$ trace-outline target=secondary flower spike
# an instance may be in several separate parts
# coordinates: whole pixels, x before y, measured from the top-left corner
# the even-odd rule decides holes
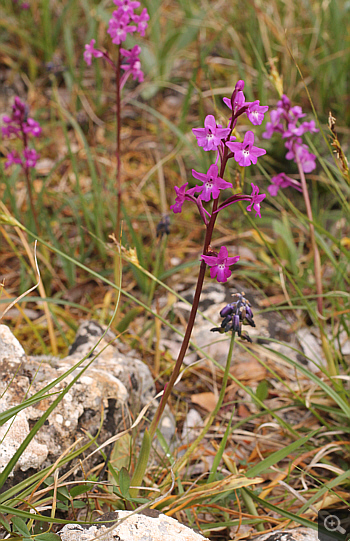
[[[250,166],[252,163],[257,164],[257,158],[265,154],[266,154],[266,150],[253,146],[254,142],[254,133],[251,131],[247,131],[245,135],[243,143],[235,142],[226,142],[226,146],[234,153],[234,159],[238,162],[240,166]]]
[[[201,191],[199,198],[204,201],[208,202],[212,196],[214,200],[219,196],[220,190],[228,188],[232,188],[232,184],[226,181],[218,176],[218,167],[216,164],[212,164],[209,168],[206,174],[200,173],[193,169],[192,168],[192,173],[193,177],[203,182],[203,186],[199,186],[197,191]]]
[[[240,256],[228,257],[228,252],[226,247],[222,246],[217,256],[202,255],[201,258],[206,264],[210,266],[210,274],[211,278],[217,277],[217,282],[227,282],[227,279],[231,276],[232,272],[230,271],[229,266],[233,265],[239,260]]]
[[[204,128],[193,128],[192,130],[197,139],[198,145],[206,151],[212,150],[216,150],[221,143],[221,140],[226,138],[230,132],[230,128],[223,128],[217,124],[213,115],[208,115],[205,119],[204,124]]]

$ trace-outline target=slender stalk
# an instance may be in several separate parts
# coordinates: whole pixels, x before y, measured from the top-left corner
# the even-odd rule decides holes
[[[117,56],[116,75],[116,154],[117,168],[116,173],[117,195],[117,216],[116,235],[118,240],[120,234],[121,214],[121,201],[122,197],[121,180],[121,170],[120,147],[120,131],[121,125],[120,104],[121,106],[120,99],[120,47],[118,46]]]
[[[175,366],[170,379],[166,386],[158,408],[150,426],[149,433],[151,438],[153,438],[168,399],[180,372],[181,366],[187,350],[194,324],[204,280],[206,268],[206,264],[202,259],[201,263],[195,292],[192,307],[189,318],[183,341]],[[206,226],[206,234],[202,253],[207,255],[211,240],[217,215],[216,211],[218,207],[219,197],[213,201],[211,217],[209,222]],[[229,150],[225,144],[222,152],[220,172],[220,177],[223,177],[228,159]],[[229,140],[230,135],[237,121],[238,113],[232,115],[230,126],[230,133],[227,137],[225,142]]]
[[[25,175],[28,194],[31,209],[35,224],[36,230],[37,230],[37,234],[40,235],[40,228],[38,219],[34,203],[32,191],[30,174],[28,165],[24,162],[23,168]],[[22,139],[24,147],[24,150],[28,148],[27,138],[27,134],[25,133],[23,128],[23,124],[21,122],[21,127]]]
[[[317,313],[322,345],[323,350],[326,357],[328,368],[331,376],[337,375],[337,371],[332,352],[330,349],[328,341],[324,331],[323,316],[323,292],[320,255],[316,241],[313,221],[313,217],[309,195],[304,172],[299,158],[297,152],[295,152],[295,156],[301,182],[302,190],[306,208],[307,215],[309,223],[310,236],[314,260],[314,269],[317,297]]]
[[[188,459],[208,432],[214,421],[216,416],[220,409],[222,405],[224,399],[229,376],[229,372],[234,348],[235,340],[235,334],[236,333],[232,332],[231,337],[230,344],[223,376],[219,397],[216,405],[210,416],[208,421],[197,438],[195,439],[187,450],[185,454],[173,465],[172,469],[174,474],[180,470],[188,461]],[[166,478],[165,482],[168,480]]]
[[[298,168],[301,181],[303,195],[305,203],[307,215],[309,221],[310,237],[313,251],[314,261],[314,267],[316,287],[317,295],[317,306],[319,315],[323,316],[323,292],[321,270],[321,263],[320,256],[315,237],[315,232],[313,222],[313,217],[309,195],[308,191],[304,172],[299,158],[297,152],[295,152],[296,160]]]

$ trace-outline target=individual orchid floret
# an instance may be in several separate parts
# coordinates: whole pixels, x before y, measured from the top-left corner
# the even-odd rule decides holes
[[[25,133],[32,134],[35,138],[36,137],[40,136],[42,129],[38,122],[31,118],[28,118],[26,122],[23,127],[24,134]]]
[[[204,149],[202,150],[208,151],[217,149],[221,143],[221,140],[226,138],[230,133],[230,128],[223,128],[217,124],[213,115],[208,115],[205,119],[204,124],[204,128],[196,128],[192,129],[193,132],[197,139],[198,145]]]
[[[264,119],[264,114],[268,111],[269,107],[267,106],[261,106],[259,100],[258,100],[249,104],[249,106],[246,112],[248,118],[253,125],[261,125]]]
[[[113,43],[119,45],[123,41],[125,41],[127,34],[137,31],[137,27],[133,25],[129,25],[130,19],[130,15],[123,13],[122,16],[118,10],[113,12],[112,17],[109,21],[109,26],[107,31],[110,35]]]
[[[188,185],[188,183],[186,183],[180,187],[175,186],[174,188],[176,193],[175,204],[169,207],[175,213],[181,213],[182,209],[182,206],[186,199],[187,200],[193,200],[195,203],[196,201],[193,195],[198,189],[198,187],[196,186],[186,191],[186,189]]]
[[[141,13],[140,15],[133,15],[132,19],[137,25],[137,30],[143,38],[145,35],[145,30],[147,29],[148,25],[149,15],[146,8],[144,8]]]
[[[235,142],[226,142],[226,146],[234,153],[234,159],[238,162],[240,166],[250,166],[252,163],[257,164],[257,158],[265,154],[266,154],[266,150],[253,146],[254,142],[254,133],[251,131],[247,131],[245,135],[243,143]]]
[[[309,151],[309,147],[305,144],[303,144],[301,138],[293,139],[286,141],[285,146],[288,150],[286,155],[286,159],[295,161],[299,160],[301,164],[302,168],[305,173],[309,173],[316,168],[316,155],[315,155]]]
[[[192,168],[192,174],[194,178],[203,182],[203,186],[199,186],[197,191],[201,190],[199,197],[202,201],[208,202],[212,195],[213,199],[218,199],[221,190],[229,188],[232,188],[232,184],[226,181],[218,176],[218,167],[216,164],[212,164],[209,168],[206,174],[199,173]]]
[[[92,39],[89,44],[86,44],[85,46],[84,59],[86,63],[90,66],[92,62],[92,57],[98,58],[103,56],[102,52],[94,48],[94,47],[96,40]]]
[[[233,99],[224,97],[223,100],[226,105],[235,113],[244,106],[245,102],[245,97],[243,92],[239,90],[235,95],[233,93]]]
[[[250,203],[246,209],[249,213],[252,209],[252,205],[256,213],[254,217],[258,216],[261,218],[260,204],[266,196],[266,194],[260,194],[259,196],[259,187],[254,185],[255,184],[251,183],[252,189],[253,190],[251,196],[252,198]]]
[[[12,165],[18,164],[22,164],[22,161],[18,155],[15,151],[12,151],[7,154],[7,159],[4,164],[5,168],[6,169]]]
[[[283,125],[281,121],[281,112],[278,110],[273,110],[270,112],[270,116],[271,122],[266,122],[266,130],[262,135],[262,137],[266,139],[270,139],[272,136],[274,132],[276,132],[283,133],[284,131]]]
[[[114,4],[125,14],[132,16],[135,8],[136,9],[141,5],[140,2],[131,0],[113,0]]]
[[[141,46],[136,45],[130,50],[126,50],[122,48],[120,50],[121,54],[125,57],[126,64],[121,64],[121,68],[126,71],[126,75],[130,73],[132,74],[134,80],[138,79],[139,82],[142,82],[144,79],[144,75],[141,69],[141,63],[139,57],[141,50]]]
[[[301,192],[302,190],[300,183],[296,180],[289,177],[284,173],[279,173],[279,174],[271,178],[271,185],[267,189],[271,196],[276,196],[280,188],[283,189],[283,188],[292,187]]]
[[[25,161],[25,166],[29,168],[34,168],[36,165],[37,161],[39,158],[39,156],[35,149],[24,148],[23,154]]]
[[[228,257],[228,252],[226,247],[222,246],[220,249],[219,254],[211,256],[209,255],[202,255],[201,258],[210,268],[210,275],[212,279],[216,277],[218,282],[227,282],[227,279],[231,276],[232,272],[230,271],[229,267],[234,264],[239,260],[240,256]]]

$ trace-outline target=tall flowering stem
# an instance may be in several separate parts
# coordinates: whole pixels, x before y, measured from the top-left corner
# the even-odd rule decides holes
[[[3,117],[4,126],[2,128],[2,134],[4,138],[15,138],[20,139],[23,147],[22,155],[15,151],[9,152],[5,164],[5,169],[15,164],[19,164],[23,170],[26,181],[28,196],[31,209],[38,235],[40,231],[38,218],[34,203],[32,190],[30,170],[35,167],[39,156],[35,149],[29,147],[29,136],[37,137],[40,136],[42,130],[38,122],[28,116],[28,106],[17,97],[15,97],[11,116],[5,115]]]
[[[325,354],[330,375],[333,376],[337,374],[334,358],[331,351],[324,331],[323,310],[323,292],[321,262],[320,255],[316,241],[312,210],[306,180],[305,173],[309,173],[316,168],[316,156],[309,149],[307,145],[303,142],[302,137],[305,133],[318,133],[314,120],[299,122],[306,116],[302,111],[301,107],[297,106],[292,107],[291,101],[286,95],[282,95],[281,99],[278,101],[276,109],[271,111],[270,115],[271,121],[267,123],[265,132],[262,137],[269,139],[275,133],[279,133],[285,141],[285,146],[287,150],[286,158],[295,162],[299,172],[300,182],[290,178],[284,173],[280,173],[271,179],[272,184],[268,189],[270,195],[276,196],[280,188],[292,187],[297,190],[302,191],[309,223],[310,238],[313,253],[315,278],[317,298],[317,315],[323,349]]]
[[[118,239],[120,234],[121,212],[121,201],[122,197],[121,180],[121,167],[120,144],[121,120],[120,108],[121,102],[120,93],[121,95],[120,82],[120,46],[118,45],[117,57],[116,74],[116,155],[117,167],[116,171],[117,193],[117,225],[116,229],[117,237]]]
[[[253,195],[237,194],[232,196],[219,206],[220,191],[228,187],[232,188],[232,184],[223,180],[228,159],[233,158],[239,163],[241,153],[246,158],[245,165],[256,163],[257,157],[263,155],[267,151],[253,147],[254,137],[252,131],[248,142],[245,138],[243,143],[231,143],[234,138],[231,134],[237,123],[237,118],[246,112],[249,119],[250,106],[254,106],[255,111],[263,109],[260,118],[257,122],[255,113],[254,118],[255,123],[261,124],[267,107],[261,107],[258,102],[249,103],[245,101],[243,92],[244,82],[239,80],[230,99],[224,97],[224,102],[233,111],[227,128],[218,125],[212,115],[208,115],[205,120],[204,128],[196,128],[192,130],[197,139],[198,145],[206,151],[213,150],[217,152],[217,158],[206,174],[192,170],[193,177],[203,182],[203,186],[198,185],[186,192],[187,184],[179,188],[175,188],[177,195],[175,204],[171,207],[176,213],[180,212],[185,201],[200,203],[209,201],[211,192],[213,199],[209,222],[200,211],[206,230],[199,272],[191,310],[181,348],[169,381],[164,390],[161,400],[149,429],[150,437],[154,436],[170,394],[177,379],[188,347],[194,324],[202,290],[207,266],[210,266],[210,274],[220,282],[226,282],[228,277],[232,274],[228,267],[238,261],[239,257],[229,258],[226,247],[221,247],[219,255],[212,251],[210,246],[218,213],[224,208],[238,201],[244,200],[249,202],[247,210],[250,211],[253,205],[256,212],[260,217],[260,202],[265,198],[264,194],[258,195],[259,189],[253,185]],[[219,176],[216,165],[219,157],[221,159]],[[242,145],[233,150],[231,144]],[[194,194],[200,192],[196,199]]]
[[[126,40],[128,34],[138,32],[143,37],[148,25],[149,15],[145,7],[140,14],[135,13],[135,9],[140,7],[140,2],[132,0],[112,0],[117,9],[113,11],[111,19],[110,18],[107,32],[110,36],[113,43],[117,45],[116,62],[114,62],[108,53],[95,48],[95,38],[85,45],[84,59],[88,65],[91,65],[93,58],[104,58],[114,71],[116,76],[116,178],[117,200],[117,216],[116,221],[117,225],[116,229],[118,238],[120,233],[122,195],[121,174],[120,138],[121,120],[121,92],[130,75],[135,80],[142,82],[144,77],[139,58],[141,47],[137,44],[130,50],[123,49],[120,45]],[[121,68],[124,72],[121,77]]]

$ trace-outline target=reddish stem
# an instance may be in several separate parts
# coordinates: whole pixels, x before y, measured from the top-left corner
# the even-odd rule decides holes
[[[117,193],[117,224],[116,231],[117,237],[118,239],[120,234],[121,212],[121,201],[122,197],[121,180],[121,170],[120,147],[120,124],[121,120],[120,109],[120,47],[118,46],[117,58],[116,73],[116,151],[117,169],[116,173]]]
[[[33,196],[32,191],[30,174],[28,166],[25,161],[22,165],[25,175],[27,187],[28,194],[30,205],[34,220],[38,236],[40,233],[40,228],[38,219],[34,204]],[[22,121],[20,125],[21,127],[22,138],[24,149],[25,150],[29,149],[28,148],[27,135],[24,131]]]

